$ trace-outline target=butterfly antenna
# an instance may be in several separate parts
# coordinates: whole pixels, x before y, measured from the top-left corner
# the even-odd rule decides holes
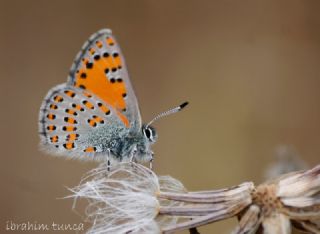
[[[178,106],[161,113],[151,120],[146,126],[147,127],[151,125],[152,123],[161,118],[178,112],[180,111],[190,103],[187,102],[186,102],[182,103],[182,104]]]

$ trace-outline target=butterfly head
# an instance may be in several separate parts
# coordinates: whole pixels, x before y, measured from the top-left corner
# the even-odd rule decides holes
[[[151,126],[143,125],[139,134],[134,136],[134,143],[130,143],[128,144],[128,148],[129,154],[133,155],[135,160],[139,162],[147,162],[152,161],[154,153],[151,149],[151,145],[155,143],[157,139],[157,134],[155,128]]]

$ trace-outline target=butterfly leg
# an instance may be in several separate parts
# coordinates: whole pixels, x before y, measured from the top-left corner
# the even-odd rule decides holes
[[[109,172],[111,168],[110,155],[110,149],[107,149],[107,171]]]
[[[153,166],[154,154],[152,151],[151,158],[149,161],[149,169],[152,170],[153,168]]]
[[[150,159],[149,164],[149,169],[152,170],[153,168],[153,159]]]
[[[134,162],[134,155],[135,157],[134,153],[131,153],[130,158],[130,162],[129,160],[130,163]]]
[[[135,156],[137,151],[137,147],[135,145],[132,151],[131,150],[130,159],[130,163],[135,162]]]

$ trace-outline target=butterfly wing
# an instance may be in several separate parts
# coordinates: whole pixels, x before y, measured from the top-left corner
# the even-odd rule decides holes
[[[41,107],[39,127],[42,143],[46,149],[55,154],[78,157],[84,159],[105,157],[109,149],[120,149],[117,145],[121,138],[131,131],[140,131],[141,127],[141,119],[136,97],[131,85],[123,56],[115,39],[112,35],[111,30],[103,29],[91,36],[77,56],[71,68],[67,84],[58,85],[49,91]]]
[[[100,159],[99,155],[105,159],[107,149],[112,147],[120,136],[128,131],[119,117],[116,110],[102,100],[90,93],[66,84],[62,84],[55,87],[49,91],[42,105],[40,112],[40,121],[39,126],[42,146],[47,150],[54,154],[78,157],[84,159]]]
[[[82,49],[77,56],[71,68],[68,83],[70,86],[74,86],[87,91],[95,95],[110,105],[116,110],[117,114],[127,128],[132,128],[138,130],[141,128],[141,120],[140,113],[136,97],[133,90],[129,77],[124,58],[122,54],[119,46],[115,38],[112,34],[111,30],[107,29],[102,29],[91,36],[87,42],[83,45]]]

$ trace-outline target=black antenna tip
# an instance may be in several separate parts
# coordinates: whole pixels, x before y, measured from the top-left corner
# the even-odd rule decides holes
[[[189,102],[185,102],[180,105],[180,109],[182,109],[189,104]]]

